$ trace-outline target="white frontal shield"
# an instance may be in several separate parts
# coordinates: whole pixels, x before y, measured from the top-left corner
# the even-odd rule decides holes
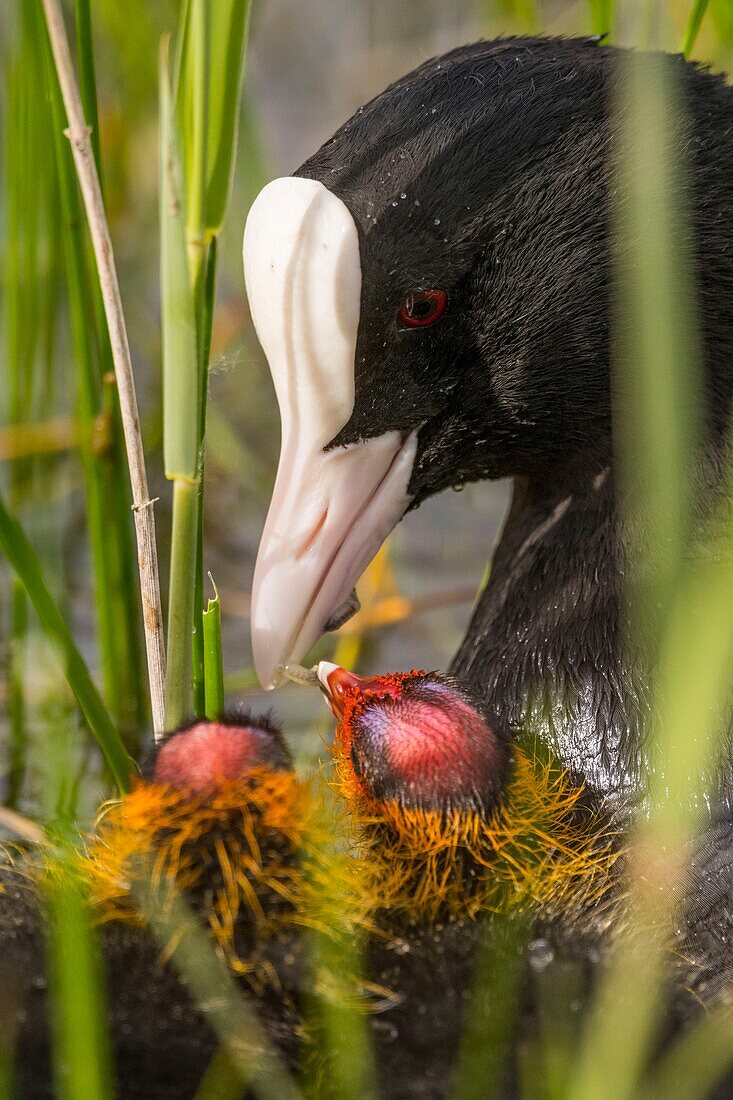
[[[264,686],[274,686],[280,664],[301,659],[319,637],[332,614],[350,593],[356,580],[404,512],[410,499],[407,493],[416,447],[415,435],[404,441],[398,432],[389,432],[341,449],[323,450],[350,418],[354,403],[354,359],[360,312],[361,276],[358,234],[353,218],[344,203],[318,181],[290,177],[274,180],[263,189],[250,210],[244,237],[244,273],[253,323],[271,369],[282,420],[281,454],[274,491],[258,554],[252,594],[252,646],[257,673]]]

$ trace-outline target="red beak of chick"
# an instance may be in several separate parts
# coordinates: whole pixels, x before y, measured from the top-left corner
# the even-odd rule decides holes
[[[396,677],[361,677],[331,662],[323,661],[318,664],[317,673],[322,691],[331,710],[338,721],[343,718],[347,700],[365,696],[380,697],[398,697],[401,691],[401,686]]]

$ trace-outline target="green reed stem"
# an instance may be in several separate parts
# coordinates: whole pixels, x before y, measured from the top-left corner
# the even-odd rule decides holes
[[[217,719],[223,714],[225,705],[221,625],[221,603],[213,579],[209,573],[209,578],[214,588],[215,596],[209,599],[207,609],[202,615],[205,699],[205,716],[211,720]]]
[[[168,621],[168,659],[166,679],[166,728],[173,729],[189,716],[192,673],[192,640],[198,518],[198,457],[200,384],[198,370],[195,301],[191,285],[186,252],[184,194],[168,67],[168,51],[166,41],[161,50],[160,77],[160,199],[164,406],[164,451],[166,475],[174,484],[173,499]]]
[[[198,482],[177,477],[174,482],[168,621],[168,644],[166,682],[166,729],[171,730],[180,725],[190,714],[192,670],[192,643],[193,607],[195,584],[197,523],[198,519]]]
[[[203,616],[203,537],[205,444],[208,367],[214,307],[217,264],[216,236],[223,220],[231,185],[249,4],[246,0],[225,0],[213,7],[204,0],[189,0],[182,6],[173,92],[177,109],[173,118],[168,83],[161,104],[167,147],[176,147],[175,160],[178,195],[175,219],[168,218],[170,232],[164,244],[171,284],[183,277],[179,223],[183,221],[189,292],[193,302],[196,336],[196,365],[191,365],[189,344],[184,355],[165,356],[174,366],[178,383],[174,391],[182,396],[176,408],[169,404],[166,416],[166,440],[186,440],[185,452],[176,464],[167,457],[166,469],[198,479],[194,543],[187,547],[179,546],[179,561],[191,554],[196,558],[192,610],[191,661],[194,709],[197,716],[206,713]],[[196,425],[196,473],[190,471],[190,429]],[[188,594],[172,589],[169,615],[173,615],[173,601],[182,600],[188,607]],[[195,384],[198,401],[194,418],[191,386]],[[177,525],[181,533],[194,530],[182,521]],[[179,577],[184,580],[183,564]]]
[[[680,51],[685,57],[689,57],[693,48],[704,17],[708,8],[709,0],[695,0],[680,47]]]
[[[199,284],[205,265],[205,216],[207,168],[208,114],[210,42],[210,14],[207,0],[190,0],[190,16],[191,24],[188,38],[191,60],[189,86],[185,89],[191,100],[191,125],[186,135],[189,154],[186,175],[186,238],[188,253],[190,281],[195,301],[199,301]]]
[[[7,510],[4,503],[0,498],[0,548],[25,589],[47,636],[55,647],[68,683],[98,743],[118,787],[122,791],[128,789],[131,763],[103,701],[92,680],[82,656],[75,644],[67,625],[48,587],[38,558],[20,526]]]
[[[198,717],[206,713],[203,641],[203,580],[204,558],[203,550],[205,467],[205,447],[208,401],[208,370],[215,300],[218,248],[215,236],[208,247],[205,276],[201,284],[202,290],[201,302],[197,312],[197,327],[199,338],[198,354],[200,387],[199,406],[199,452],[198,456],[199,486],[194,607],[193,654],[193,682],[194,712]]]
[[[211,24],[206,0],[191,0],[185,14],[190,23],[187,32],[189,63],[185,70],[186,84],[183,91],[190,104],[186,129],[188,158],[186,163],[187,193],[186,242],[190,283],[193,291],[196,313],[199,397],[198,460],[199,491],[197,503],[195,588],[193,602],[192,658],[194,711],[197,716],[207,712],[206,700],[203,610],[203,537],[205,408],[208,378],[208,351],[213,313],[213,284],[209,286],[205,228],[207,168],[210,37]]]

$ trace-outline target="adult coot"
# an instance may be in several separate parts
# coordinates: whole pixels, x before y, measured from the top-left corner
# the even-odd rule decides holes
[[[588,40],[522,38],[472,44],[427,62],[366,104],[294,174],[267,185],[252,206],[244,238],[245,274],[253,321],[272,370],[284,427],[280,468],[256,566],[252,616],[254,658],[263,684],[273,684],[280,662],[300,659],[338,612],[363,567],[405,512],[446,487],[484,478],[512,477],[513,501],[487,584],[452,667],[511,729],[532,730],[597,792],[621,795],[634,790],[643,771],[641,728],[650,679],[647,658],[626,648],[622,595],[625,549],[615,498],[611,421],[609,176],[613,128],[612,93],[623,51]],[[675,121],[688,162],[694,240],[690,243],[702,330],[707,435],[699,502],[706,508],[723,464],[733,385],[733,93],[722,78],[680,58],[669,59],[685,108]]]

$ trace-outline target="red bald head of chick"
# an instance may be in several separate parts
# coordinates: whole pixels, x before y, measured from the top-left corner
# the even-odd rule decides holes
[[[252,719],[223,718],[215,721],[198,720],[188,724],[170,735],[155,749],[143,768],[143,776],[153,783],[168,786],[179,791],[199,795],[219,789],[225,784],[238,781],[264,768],[276,771],[288,771],[293,764],[281,731],[266,718]]]
[[[326,661],[317,666],[320,685],[338,722],[336,737],[338,750],[352,767],[355,784],[367,798],[383,802],[396,802],[406,808],[430,811],[489,813],[496,806],[505,785],[511,756],[509,741],[471,690],[449,677],[432,672],[415,671],[363,678]]]

